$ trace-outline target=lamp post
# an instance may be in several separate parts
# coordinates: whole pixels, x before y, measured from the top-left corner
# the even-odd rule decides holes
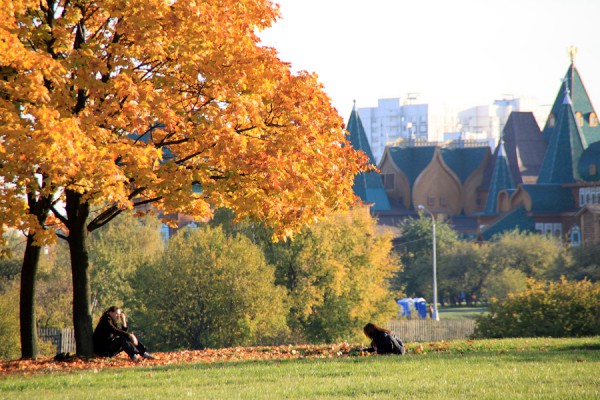
[[[439,321],[439,317],[437,305],[437,278],[436,255],[436,248],[435,219],[433,213],[426,208],[422,205],[418,205],[418,209],[426,212],[430,215],[432,222],[432,254],[433,276],[433,308],[434,306],[433,318],[437,321]]]

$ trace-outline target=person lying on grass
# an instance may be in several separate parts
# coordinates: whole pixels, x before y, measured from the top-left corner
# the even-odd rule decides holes
[[[370,348],[362,349],[363,351],[374,352],[378,354],[397,354],[404,355],[406,352],[404,345],[400,339],[395,334],[388,330],[380,327],[372,323],[369,323],[364,326],[363,331],[368,338],[372,340]]]
[[[154,359],[154,356],[147,352],[146,347],[138,340],[134,334],[128,332],[127,318],[120,308],[111,305],[102,315],[94,331],[93,336],[94,353],[103,357],[112,357],[124,350],[133,361],[140,361],[142,357],[149,359]]]

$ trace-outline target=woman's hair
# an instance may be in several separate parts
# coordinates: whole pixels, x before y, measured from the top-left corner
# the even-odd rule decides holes
[[[120,309],[121,308],[116,306],[112,306],[108,308],[105,312],[105,314],[111,313],[116,311]]]
[[[368,338],[373,339],[377,333],[390,333],[390,331],[386,329],[380,327],[372,323],[368,323],[364,326],[363,331],[364,333]]]

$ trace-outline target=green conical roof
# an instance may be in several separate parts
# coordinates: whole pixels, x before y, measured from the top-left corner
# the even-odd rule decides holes
[[[512,179],[507,158],[505,155],[504,145],[501,139],[496,152],[496,156],[494,162],[494,168],[488,192],[484,213],[489,214],[495,214],[497,207],[497,198],[500,191],[502,190],[514,188],[514,183]]]
[[[575,113],[570,94],[565,84],[563,83],[565,90],[561,106],[553,106],[553,118],[555,118],[553,129],[550,133],[548,145],[537,182],[540,183],[572,183],[580,179],[578,168],[579,159],[584,149],[587,147],[585,139],[575,117]]]
[[[548,140],[548,147],[537,182],[542,183],[572,183],[581,179],[578,167],[579,160],[584,150],[591,144],[600,141],[600,125],[588,95],[578,71],[572,62],[564,78],[543,131],[543,136]]]
[[[364,203],[373,203],[371,209],[375,211],[386,211],[391,209],[389,200],[383,186],[380,174],[377,172],[358,173],[354,178],[353,191]],[[350,141],[354,149],[362,151],[368,156],[371,164],[375,165],[375,160],[368,142],[365,131],[356,108],[354,106],[347,125],[347,129],[350,135]]]
[[[558,129],[558,124],[553,124],[560,112],[563,106],[565,93],[568,93],[574,114],[580,113],[583,120],[580,129],[584,142],[584,148],[590,144],[600,140],[600,125],[593,122],[590,125],[592,114],[595,112],[579,73],[572,62],[563,80],[552,108],[551,113],[542,132],[547,141],[550,142],[552,137]]]

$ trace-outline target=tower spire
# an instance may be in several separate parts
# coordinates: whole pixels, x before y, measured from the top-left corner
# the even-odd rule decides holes
[[[571,61],[571,64],[574,64],[574,58],[576,57],[578,50],[578,49],[576,46],[572,45],[567,48],[567,51]]]

